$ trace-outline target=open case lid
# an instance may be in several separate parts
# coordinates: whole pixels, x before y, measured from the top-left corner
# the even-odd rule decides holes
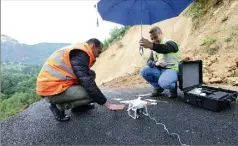
[[[182,91],[192,87],[195,86],[199,85],[203,83],[203,79],[202,62],[201,60],[198,60],[194,61],[187,61],[185,62],[181,61],[179,65],[179,87]]]

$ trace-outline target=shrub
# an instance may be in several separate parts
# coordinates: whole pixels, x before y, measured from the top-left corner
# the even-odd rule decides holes
[[[105,50],[110,47],[111,43],[112,45],[113,43],[118,41],[122,39],[127,32],[129,30],[130,26],[126,26],[119,28],[117,27],[113,28],[110,32],[110,37],[108,39],[104,40],[104,46],[103,50]]]

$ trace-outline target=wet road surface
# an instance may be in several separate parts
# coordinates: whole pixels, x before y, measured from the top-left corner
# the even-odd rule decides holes
[[[129,117],[126,110],[120,111],[110,111],[103,107],[98,105],[92,110],[85,113],[75,115],[68,111],[67,112],[71,117],[71,121],[66,123],[62,123],[55,121],[48,107],[49,105],[45,100],[41,100],[19,114],[4,121],[1,121],[1,145],[56,145],[60,144],[67,145],[111,145],[115,144],[120,145],[180,145],[178,138],[174,135],[172,136],[167,134],[162,125],[156,125],[155,122],[148,117],[143,115],[138,119],[135,120]],[[156,105],[148,106],[148,111],[151,117],[155,118],[159,122],[165,124],[169,132],[179,134],[183,144],[192,145],[238,145],[238,103],[232,108],[218,113],[195,107],[182,102],[180,98],[176,99],[170,99],[162,98],[168,103],[160,102]],[[128,99],[136,99],[138,94],[145,94],[151,92],[152,88],[142,88],[144,89],[110,90],[103,90],[104,94],[109,98],[113,99],[117,98]]]

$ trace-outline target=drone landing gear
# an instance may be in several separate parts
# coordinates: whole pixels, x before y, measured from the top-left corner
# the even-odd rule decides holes
[[[129,108],[128,113],[128,115],[134,119],[140,118],[139,117],[139,116],[141,113],[145,115],[146,116],[148,116],[147,106],[145,104],[143,107],[138,109],[136,108]]]

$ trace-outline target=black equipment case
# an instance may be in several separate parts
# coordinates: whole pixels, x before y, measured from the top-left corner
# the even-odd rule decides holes
[[[185,62],[181,61],[179,65],[179,86],[180,90],[182,90],[184,94],[184,101],[187,103],[197,106],[201,108],[207,109],[212,111],[219,112],[228,107],[229,107],[235,103],[238,95],[238,92],[226,89],[211,87],[203,85],[203,73],[202,66],[203,68],[202,62],[201,60],[197,60],[195,61],[187,61]],[[194,90],[198,90],[199,87],[201,92],[193,93],[190,91]],[[204,93],[202,94],[199,93]]]

